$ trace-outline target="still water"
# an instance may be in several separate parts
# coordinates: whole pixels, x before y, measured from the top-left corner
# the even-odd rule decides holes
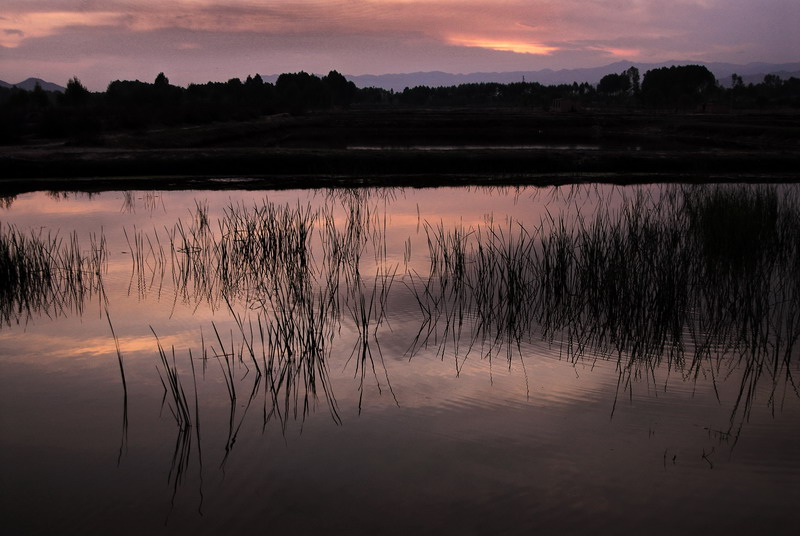
[[[5,534],[215,534],[224,533],[472,534],[795,533],[800,491],[800,350],[800,188],[793,186],[590,185],[565,188],[131,192],[92,194],[28,194],[5,199],[0,210],[0,464],[0,514]]]

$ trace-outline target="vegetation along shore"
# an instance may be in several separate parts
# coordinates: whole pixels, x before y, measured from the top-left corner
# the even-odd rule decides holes
[[[596,87],[589,84],[546,86],[537,83],[471,84],[440,88],[416,87],[397,92],[375,88],[359,88],[334,71],[323,77],[301,73],[282,75],[274,85],[255,77],[184,87],[173,86],[162,73],[152,82],[112,81],[105,92],[91,93],[75,78],[64,91],[0,89],[0,179],[5,193],[47,189],[96,190],[152,186],[156,178],[161,188],[290,187],[371,184],[418,186],[453,184],[553,184],[601,180],[620,182],[741,180],[750,182],[798,180],[800,165],[800,80],[767,76],[762,83],[745,85],[734,75],[731,87],[723,88],[704,66],[686,66],[649,70],[641,79],[635,68],[603,78]]]

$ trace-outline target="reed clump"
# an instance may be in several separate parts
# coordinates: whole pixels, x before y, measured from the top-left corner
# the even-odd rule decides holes
[[[551,193],[571,208],[568,212],[546,214],[538,222],[486,219],[482,225],[471,226],[422,223],[430,261],[428,272],[403,274],[402,280],[420,308],[420,327],[408,346],[410,357],[427,350],[440,357],[453,356],[457,374],[470,354],[524,365],[525,345],[541,339],[558,346],[567,359],[614,359],[620,372],[620,386],[630,390],[636,378],[654,380],[660,367],[689,381],[708,374],[717,379],[722,364],[743,370],[738,419],[745,415],[763,378],[772,380],[770,404],[777,400],[781,385],[794,390],[800,325],[800,201],[796,188],[776,186],[671,186],[613,190],[607,199],[588,186]],[[273,204],[229,205],[215,221],[204,204],[197,202],[189,221],[165,230],[167,236],[133,234],[134,266],[143,287],[169,273],[179,297],[228,309],[237,326],[229,342],[216,349],[232,400],[236,399],[235,367],[254,373],[248,408],[258,388],[264,397],[264,425],[271,419],[305,418],[321,396],[336,422],[340,417],[329,374],[332,347],[346,323],[355,339],[350,357],[362,394],[366,377],[392,391],[379,342],[379,329],[392,323],[391,296],[396,294],[397,267],[387,262],[387,218],[379,203],[388,201],[369,190],[338,191],[322,206]],[[411,242],[405,241],[404,260],[408,266]]]
[[[576,212],[547,217],[531,229],[515,221],[500,227],[492,221],[473,229],[426,227],[431,263],[430,278],[417,278],[410,287],[419,304],[424,326],[410,348],[411,356],[434,343],[443,357],[446,347],[459,361],[478,348],[486,358],[503,349],[510,365],[513,355],[522,356],[521,344],[540,338],[558,343],[569,359],[580,360],[586,353],[617,359],[623,387],[640,377],[655,377],[655,369],[665,364],[690,379],[713,371],[725,356],[730,367],[743,367],[741,416],[745,416],[759,379],[767,370],[774,382],[770,402],[775,400],[779,385],[794,386],[800,311],[798,271],[798,240],[800,233],[800,207],[796,189],[781,191],[774,187],[685,187],[637,190],[615,205],[600,203],[591,216]]]
[[[289,417],[304,418],[315,405],[319,394],[323,397],[334,419],[339,420],[337,405],[329,384],[328,356],[347,296],[341,283],[357,278],[360,255],[370,234],[364,233],[364,219],[370,217],[363,201],[349,199],[349,223],[342,229],[337,225],[330,209],[313,210],[307,205],[280,205],[266,202],[249,206],[238,204],[225,207],[221,218],[213,222],[205,205],[197,203],[188,224],[178,221],[172,229],[166,229],[166,239],[133,234],[134,279],[147,287],[155,272],[170,274],[177,295],[188,301],[204,300],[213,308],[225,306],[229,311],[239,330],[225,346],[215,326],[219,348],[213,350],[221,365],[232,402],[236,400],[235,369],[241,366],[254,373],[254,384],[248,404],[252,401],[258,385],[264,391],[264,423],[275,417],[285,426]],[[321,241],[325,253],[321,263],[312,254],[311,240]],[[315,234],[316,222],[322,222],[323,228]]]
[[[26,321],[38,315],[58,316],[68,313],[82,314],[86,302],[93,297],[104,297],[102,275],[107,268],[107,250],[104,235],[91,235],[88,250],[83,249],[76,232],[65,237],[42,229],[23,232],[13,225],[0,223],[0,322],[7,325]]]

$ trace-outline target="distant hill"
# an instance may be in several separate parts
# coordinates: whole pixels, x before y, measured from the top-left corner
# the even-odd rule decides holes
[[[359,87],[375,87],[400,91],[407,87],[424,86],[432,87],[449,86],[471,83],[493,82],[505,84],[522,81],[533,82],[549,85],[580,83],[584,82],[595,85],[607,74],[619,73],[633,66],[638,68],[642,76],[646,71],[666,66],[696,64],[705,65],[723,86],[731,87],[731,75],[735,73],[742,77],[745,84],[762,82],[765,75],[774,74],[785,80],[791,77],[800,78],[800,62],[779,64],[756,62],[743,65],[717,62],[707,63],[685,60],[659,63],[648,63],[621,61],[599,67],[555,70],[547,69],[532,71],[490,72],[479,72],[464,74],[457,74],[438,71],[372,75],[344,75],[347,79],[353,82]],[[37,82],[47,91],[65,92],[65,87],[36,78],[31,77],[21,82],[13,84],[0,80],[0,87],[9,88],[15,86],[29,91],[34,89]],[[264,81],[275,83],[279,74],[265,75],[260,75]]]
[[[57,84],[49,82],[36,78],[31,77],[21,82],[15,84],[11,84],[4,81],[0,80],[0,87],[10,88],[14,86],[18,88],[30,91],[34,89],[37,81],[44,90],[49,91],[64,92],[66,88]]]
[[[345,75],[348,80],[352,81],[359,87],[377,87],[402,91],[405,87],[424,86],[434,87],[486,82],[508,83],[525,81],[536,82],[546,85],[571,84],[575,82],[597,84],[603,76],[613,73],[619,73],[633,66],[638,68],[642,76],[646,71],[666,66],[694,64],[705,65],[715,76],[723,86],[730,86],[732,73],[740,75],[745,83],[760,83],[766,74],[778,74],[783,80],[793,76],[800,78],[800,62],[784,64],[754,63],[743,65],[724,63],[712,63],[694,62],[688,61],[672,61],[661,63],[648,63],[621,61],[600,67],[556,70],[548,69],[533,71],[493,72],[480,72],[465,74],[455,74],[438,71],[375,75]],[[265,81],[275,82],[278,75],[261,75]]]

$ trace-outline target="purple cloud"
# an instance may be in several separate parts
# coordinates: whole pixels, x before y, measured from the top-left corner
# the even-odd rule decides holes
[[[385,0],[381,1],[307,0],[257,2],[252,0],[202,1],[109,0],[104,2],[53,0],[7,0],[4,15],[9,27],[0,37],[7,76],[24,77],[34,69],[62,81],[76,74],[94,89],[101,89],[111,80],[119,78],[151,78],[153,70],[168,72],[173,82],[184,83],[244,75],[253,72],[270,73],[303,70],[322,73],[331,68],[354,74],[438,70],[454,72],[491,71],[594,66],[618,59],[642,61],[684,60],[745,62],[756,61],[798,61],[800,10],[795,0],[676,0],[668,3],[652,0],[611,0],[599,3],[579,0]]]

